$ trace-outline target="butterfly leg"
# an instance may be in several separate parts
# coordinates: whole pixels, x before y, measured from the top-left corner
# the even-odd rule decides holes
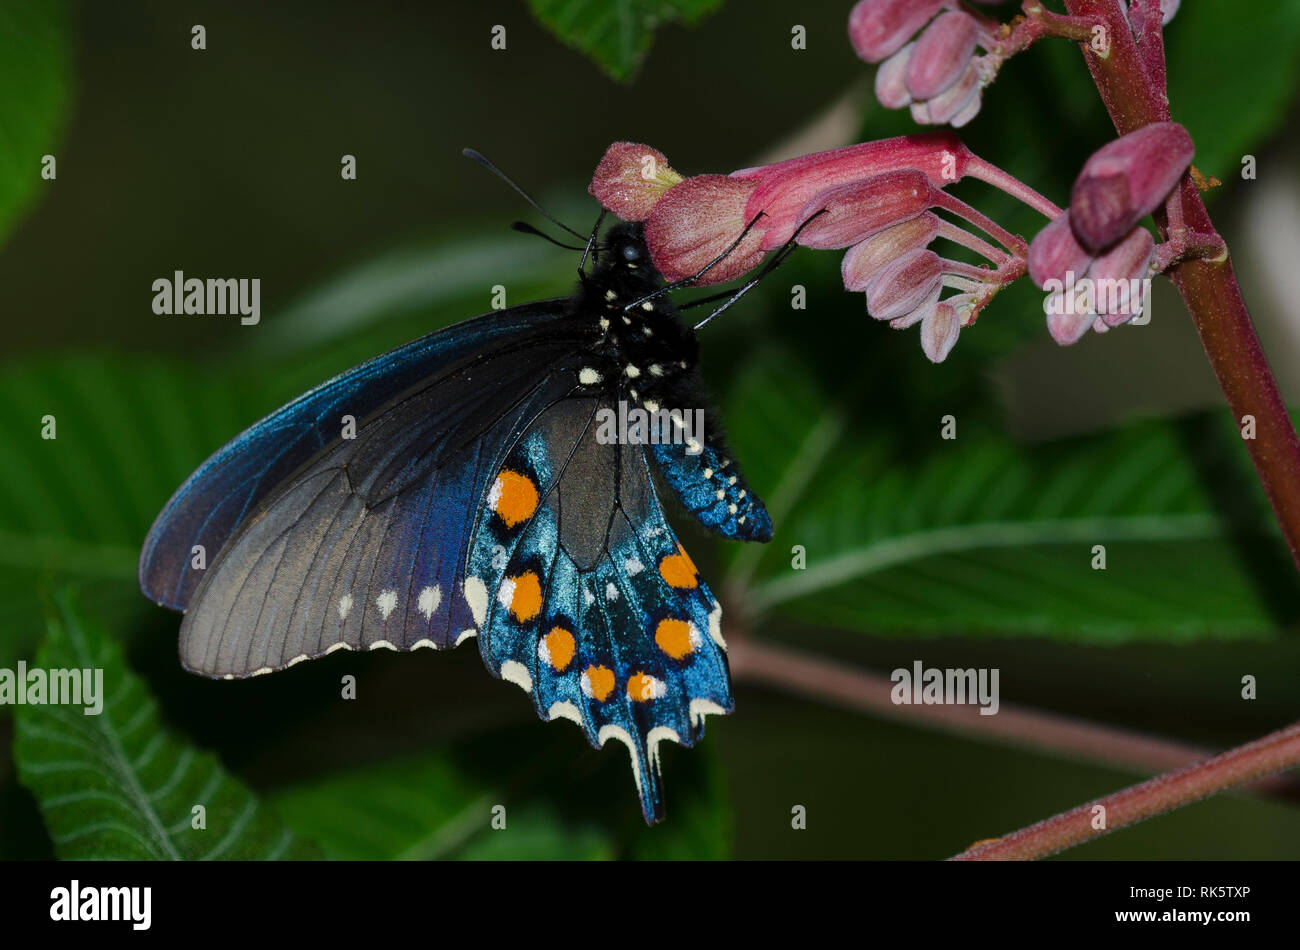
[[[736,250],[748,235],[765,213],[760,211],[750,220],[737,238],[723,251],[694,274],[669,283],[631,302],[623,307],[624,312],[630,311],[644,302],[680,288],[693,285],[709,271],[715,267]]]
[[[684,309],[715,301],[729,296],[725,303],[710,313],[707,317],[692,328],[697,331],[714,318],[734,304],[761,281],[789,258],[797,247],[797,239],[800,233],[820,215],[826,213],[826,209],[822,209],[801,223],[789,240],[760,268],[756,274],[738,289],[692,301],[679,308]]]

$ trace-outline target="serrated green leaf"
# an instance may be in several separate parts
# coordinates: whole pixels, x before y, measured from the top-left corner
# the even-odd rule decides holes
[[[58,146],[72,99],[72,50],[70,20],[66,4],[60,0],[8,0],[0,6],[0,87],[8,91],[0,108],[0,240],[5,236],[43,189],[56,187],[56,181],[41,178],[43,156],[52,153],[59,162]]]
[[[957,414],[957,439],[941,439],[939,415],[925,428],[883,425],[846,430],[844,420],[867,418],[871,407],[835,405],[787,353],[767,353],[742,373],[733,396],[732,436],[760,494],[767,491],[777,529],[770,546],[741,550],[732,561],[726,585],[755,614],[864,631],[911,634],[1034,634],[1088,641],[1268,636],[1296,619],[1300,593],[1289,559],[1270,529],[1268,513],[1230,419],[1216,416],[1129,424],[1114,431],[1034,446],[1018,445],[974,412]],[[793,568],[791,550],[798,544],[806,553],[806,569]],[[1094,545],[1105,546],[1106,568],[1093,569]]]
[[[583,51],[615,79],[626,80],[635,72],[649,48],[655,30],[665,23],[679,21],[690,24],[721,6],[722,0],[528,0],[532,13],[567,44]]]
[[[271,859],[312,857],[316,852],[283,826],[242,783],[225,772],[216,758],[167,731],[160,722],[157,706],[144,682],[127,668],[120,646],[84,618],[70,595],[60,593],[50,618],[46,637],[33,666],[46,670],[102,670],[103,704],[99,715],[86,715],[82,705],[20,705],[15,716],[15,758],[21,782],[36,796],[59,857],[67,859]],[[203,806],[205,828],[193,828],[194,807]]]

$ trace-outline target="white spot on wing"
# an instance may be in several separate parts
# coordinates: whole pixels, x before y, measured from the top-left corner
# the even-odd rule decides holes
[[[606,596],[609,601],[618,601],[619,593],[617,586],[611,581],[607,583],[606,590]]]
[[[440,586],[434,585],[423,588],[418,597],[417,605],[419,612],[425,616],[426,620],[430,619],[439,606],[441,598]]]
[[[722,611],[720,604],[715,602],[714,607],[710,612],[708,620],[710,636],[719,647],[726,651],[726,644],[722,636],[720,626],[720,622]]]
[[[382,619],[387,620],[397,604],[397,596],[396,591],[390,589],[380,593],[376,600],[376,603],[381,614]]]
[[[398,649],[389,641],[381,639],[371,643],[368,648],[369,650],[386,649],[394,651]]]
[[[467,577],[464,581],[463,588],[466,602],[476,623],[481,626],[486,618],[488,600],[486,588],[482,580],[475,577]]]
[[[502,666],[500,672],[501,678],[518,686],[526,692],[531,692],[532,688],[531,676],[524,665],[514,660],[508,660]]]
[[[351,645],[345,642],[341,642],[331,645],[325,652],[325,656],[340,650],[350,650],[352,649]]]
[[[601,374],[591,367],[583,367],[578,374],[579,382],[583,385],[589,386],[599,384],[603,378]]]
[[[512,579],[505,579],[498,590],[497,598],[499,603],[504,607],[508,609],[512,601],[515,588],[515,581]]]
[[[466,640],[477,636],[477,630],[471,629],[467,629],[459,633],[455,641],[454,646],[458,646]]]
[[[429,638],[422,638],[411,645],[410,649],[414,650],[422,648],[437,649],[437,644]]]
[[[338,605],[338,612],[341,620],[345,620],[353,605],[353,599],[351,594],[344,594],[340,599]]]
[[[577,724],[582,728],[583,724],[581,715],[577,707],[571,703],[563,701],[552,704],[547,713],[548,720],[554,720],[558,718],[567,719]]]
[[[624,565],[626,573],[630,576],[634,576],[640,573],[644,568],[644,564],[636,557],[634,556],[627,559]]]

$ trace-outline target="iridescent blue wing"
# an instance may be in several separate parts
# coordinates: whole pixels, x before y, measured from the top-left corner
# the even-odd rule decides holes
[[[721,610],[668,525],[653,487],[644,446],[600,443],[595,413],[610,404],[603,398],[574,397],[549,408],[514,447],[494,480],[495,498],[481,513],[465,581],[480,630],[480,649],[492,672],[528,691],[542,719],[570,718],[598,748],[612,737],[627,745],[647,822],[664,815],[657,746],[665,739],[691,746],[703,733],[704,716],[733,710],[720,624]]]
[[[191,568],[193,547],[202,545],[207,560],[212,560],[241,524],[288,478],[341,436],[344,415],[352,415],[359,423],[405,391],[481,361],[483,354],[507,339],[516,347],[556,335],[556,316],[564,311],[565,301],[545,301],[482,316],[452,328],[432,333],[369,361],[312,389],[248,429],[209,458],[174,494],[155,521],[145,541],[139,564],[139,582],[144,593],[156,602],[177,610],[185,610],[205,573]],[[485,380],[477,388],[481,394],[494,396]],[[444,412],[457,408],[450,404],[442,407]],[[505,378],[495,382],[504,388]]]
[[[562,316],[552,313],[543,334],[530,325],[488,350],[430,367],[430,375],[363,418],[347,397],[330,400],[330,410],[359,416],[355,439],[337,438],[255,503],[196,584],[180,631],[180,657],[187,670],[214,677],[238,678],[276,670],[340,649],[407,649],[451,646],[475,630],[462,582],[474,518],[500,460],[537,414],[575,388],[579,347]],[[251,463],[238,457],[260,442],[264,421],[217,455],[229,467],[246,470]],[[225,496],[214,492],[213,505],[224,506]]]

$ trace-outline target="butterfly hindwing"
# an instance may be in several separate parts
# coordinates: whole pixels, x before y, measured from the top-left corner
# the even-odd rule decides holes
[[[647,821],[663,816],[657,747],[665,738],[690,746],[702,735],[704,715],[731,711],[733,706],[719,626],[721,610],[668,525],[652,484],[644,445],[601,444],[595,418],[610,403],[575,397],[552,406],[518,444],[497,475],[497,506],[485,506],[467,570],[486,593],[479,645],[491,671],[528,691],[542,719],[568,718],[578,723],[594,746],[615,738],[628,746]]]

